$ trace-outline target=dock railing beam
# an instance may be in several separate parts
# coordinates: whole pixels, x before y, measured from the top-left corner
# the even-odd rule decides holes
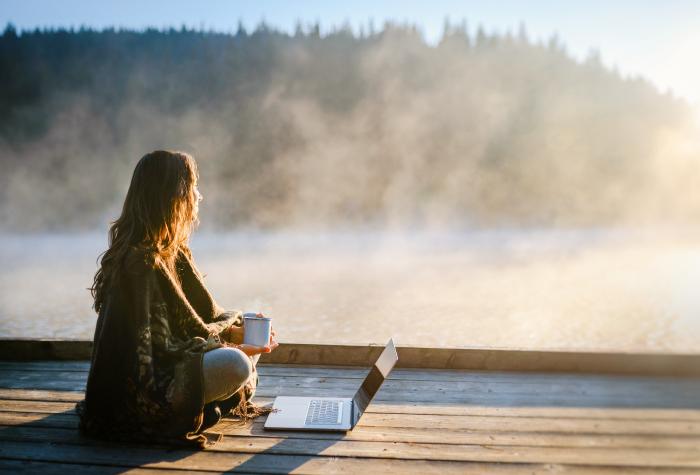
[[[409,368],[492,371],[514,371],[649,375],[660,376],[700,376],[700,354],[558,350],[545,350],[494,348],[438,348],[398,346],[399,361],[397,366]],[[282,343],[273,353],[263,355],[260,363],[368,367],[375,361],[382,349],[382,345],[338,345],[295,343]],[[56,339],[0,339],[0,360],[24,361],[33,360],[90,360],[93,341]]]

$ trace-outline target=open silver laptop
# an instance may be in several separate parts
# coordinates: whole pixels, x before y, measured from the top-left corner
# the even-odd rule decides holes
[[[264,425],[265,429],[289,430],[336,431],[349,431],[355,426],[384,381],[388,376],[398,360],[398,356],[392,338],[391,338],[353,398],[313,397],[297,397],[279,396],[274,400],[273,411],[269,415]]]

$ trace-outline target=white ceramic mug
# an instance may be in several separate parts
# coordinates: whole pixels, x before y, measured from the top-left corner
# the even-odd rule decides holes
[[[269,344],[271,333],[271,318],[265,317],[258,317],[256,313],[246,313],[243,315],[244,323],[244,339],[243,343],[256,346],[263,347]]]

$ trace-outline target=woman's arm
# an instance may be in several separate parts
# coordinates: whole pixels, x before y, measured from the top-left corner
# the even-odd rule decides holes
[[[219,310],[218,314],[208,326],[225,324],[224,328],[221,330],[220,335],[225,341],[232,343],[242,343],[243,339],[243,321],[242,312],[239,310],[233,310],[229,311]]]
[[[211,325],[211,330],[217,333],[229,326],[218,324],[231,320],[239,326],[243,326],[242,312],[238,310],[233,310],[227,311],[217,303],[207,288],[204,282],[204,277],[196,266],[191,253],[182,249],[179,258],[178,274],[182,290],[190,304],[197,314],[206,325]]]

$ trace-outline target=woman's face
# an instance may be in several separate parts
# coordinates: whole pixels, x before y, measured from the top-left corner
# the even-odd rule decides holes
[[[195,197],[194,204],[194,216],[197,216],[199,209],[199,202],[203,200],[203,197],[199,191],[197,184],[195,184],[194,187],[194,193]]]

